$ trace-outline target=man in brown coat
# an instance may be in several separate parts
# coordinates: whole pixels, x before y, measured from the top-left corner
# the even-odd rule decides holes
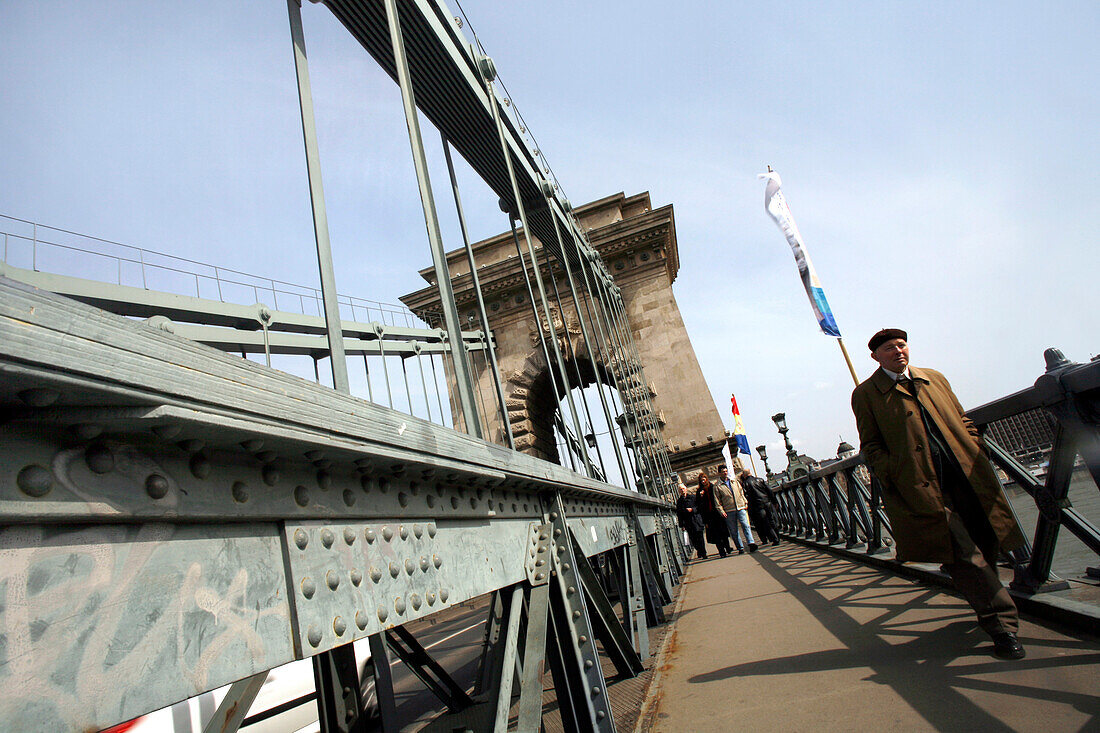
[[[873,336],[868,345],[880,368],[853,391],[852,400],[864,458],[883,486],[883,500],[890,519],[898,561],[942,562],[958,588],[977,613],[979,625],[993,638],[995,655],[1017,660],[1026,654],[1016,635],[1019,615],[1011,596],[1001,583],[995,566],[999,550],[1015,548],[1024,542],[974,424],[970,422],[944,376],[932,369],[910,367],[907,334],[899,329],[883,329]]]

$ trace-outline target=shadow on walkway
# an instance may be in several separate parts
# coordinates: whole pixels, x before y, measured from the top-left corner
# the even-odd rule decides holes
[[[673,640],[663,664],[648,727],[654,730],[717,730],[756,719],[775,729],[857,730],[884,724],[910,729],[958,730],[964,727],[987,731],[1096,729],[1100,724],[1100,648],[1095,639],[1080,638],[1025,622],[1020,633],[1030,655],[1024,661],[1006,662],[992,657],[990,640],[976,627],[969,606],[956,597],[897,576],[798,546],[789,545],[756,554],[691,565]],[[734,702],[734,715],[699,719],[698,701],[707,698]]]

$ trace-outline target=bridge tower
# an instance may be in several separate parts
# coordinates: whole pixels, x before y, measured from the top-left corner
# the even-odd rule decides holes
[[[651,402],[673,469],[691,481],[701,468],[712,468],[721,462],[721,447],[726,433],[699,366],[672,289],[680,265],[672,204],[653,209],[648,191],[627,197],[621,192],[575,208],[574,215],[590,241],[607,264],[621,292],[633,339],[637,346]],[[547,365],[511,230],[472,245],[491,330],[494,336],[510,424],[517,449],[539,457],[558,460],[551,424],[557,407],[550,381],[554,374],[561,392],[562,378]],[[564,356],[576,355],[578,370],[567,364],[568,388],[586,387],[598,381],[614,389],[614,381],[599,356],[588,353],[571,299],[565,273],[555,267],[554,277],[562,294],[564,317],[554,302],[551,307]],[[446,254],[459,314],[476,329],[478,321],[474,289],[464,248]],[[494,379],[485,358],[474,362],[480,392],[485,396],[486,437],[503,443],[503,427],[499,410],[493,410]],[[400,298],[410,309],[424,317],[441,312],[433,267],[419,271],[429,286]],[[551,275],[540,252],[543,279],[549,284]],[[461,419],[459,405],[451,404],[457,420]],[[532,235],[538,252],[542,244]]]

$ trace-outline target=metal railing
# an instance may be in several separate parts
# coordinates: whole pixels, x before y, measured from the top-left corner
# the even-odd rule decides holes
[[[1053,419],[1053,440],[1046,477],[1041,482],[1019,459],[988,436],[983,437],[992,463],[1028,494],[1039,511],[1034,527],[1020,526],[1030,541],[1007,556],[1015,571],[1013,589],[1029,593],[1067,588],[1067,583],[1051,573],[1060,530],[1064,528],[1100,558],[1100,529],[1069,500],[1070,482],[1078,455],[1100,492],[1100,359],[1082,365],[1067,361],[1057,349],[1046,351],[1047,371],[1032,387],[968,411],[968,417],[982,430],[995,421],[1041,408]],[[883,507],[881,485],[858,455],[823,466],[804,477],[783,483],[774,491],[780,532],[830,545],[843,544],[847,548],[865,547],[868,554],[887,553],[892,543],[890,523]],[[1074,570],[1078,573],[1100,578],[1095,566]]]
[[[299,314],[323,317],[321,289],[241,271],[6,215],[0,213],[0,234],[3,238],[3,261],[14,266],[24,266],[36,272],[52,252],[84,255],[107,263],[112,276],[101,278],[106,282],[203,298],[212,298],[224,303],[248,304],[242,294],[250,293],[257,304],[270,295],[272,308]],[[441,319],[433,314],[417,315],[403,305],[341,294],[337,300],[350,320],[365,322],[378,321],[388,326],[417,327],[423,322],[434,328],[441,326]],[[165,275],[172,279],[158,281],[154,289],[149,283],[158,275]],[[71,266],[63,268],[49,268],[55,272],[77,269]],[[16,231],[20,224],[29,229],[23,233]],[[72,237],[72,242],[60,241]],[[113,248],[118,252],[105,251]]]

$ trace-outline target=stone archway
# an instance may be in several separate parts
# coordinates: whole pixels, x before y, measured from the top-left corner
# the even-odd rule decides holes
[[[654,406],[656,422],[675,471],[693,477],[700,469],[711,471],[721,462],[721,449],[726,433],[700,369],[672,291],[679,264],[672,205],[651,209],[649,192],[627,197],[621,193],[576,208],[574,213],[621,289],[630,327],[641,358],[647,382],[627,387],[647,392]],[[475,259],[497,351],[510,422],[518,449],[551,460],[559,460],[553,439],[551,374],[563,386],[577,386],[569,376],[563,378],[547,365],[538,340],[539,325],[534,316],[511,232],[506,232],[474,244]],[[568,302],[562,314],[552,305],[553,318],[564,358],[568,358],[567,338],[595,380],[603,367],[588,359],[576,314]],[[446,254],[459,312],[474,323],[478,319],[465,251],[460,249]],[[495,387],[483,359],[475,358],[474,373],[485,402],[488,439],[503,443],[503,423],[496,408]],[[434,269],[420,271],[430,286],[401,298],[416,314],[439,313],[438,289],[434,286]],[[541,268],[547,288],[552,291],[551,277],[555,277],[562,296],[569,292],[564,274]]]

